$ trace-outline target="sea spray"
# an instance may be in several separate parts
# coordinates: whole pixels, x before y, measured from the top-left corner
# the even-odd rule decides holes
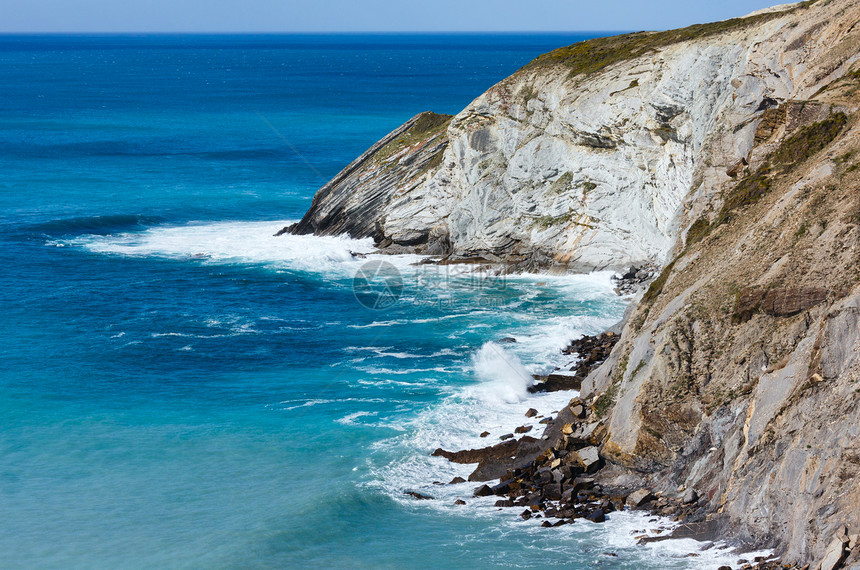
[[[509,403],[510,404],[522,402],[528,397],[527,389],[533,382],[532,376],[525,368],[517,356],[506,351],[499,345],[493,342],[486,342],[476,353],[473,357],[473,363],[475,374],[483,382],[475,389],[475,396],[484,401]]]

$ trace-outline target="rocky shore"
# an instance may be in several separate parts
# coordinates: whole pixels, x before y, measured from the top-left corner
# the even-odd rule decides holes
[[[577,360],[565,369],[557,368],[551,373],[547,375],[534,375],[536,382],[528,388],[529,393],[549,392],[565,390],[580,390],[583,381],[594,369],[605,361],[618,339],[618,335],[610,330],[598,336],[584,336],[571,342],[562,352],[565,355],[577,355]]]
[[[651,536],[644,532],[635,537],[640,544],[686,537],[712,544],[728,535],[726,518],[713,510],[695,488],[678,487],[674,493],[653,492],[648,487],[638,487],[628,472],[608,462],[601,452],[609,434],[606,421],[593,403],[574,396],[563,410],[541,422],[547,426],[539,438],[527,436],[516,439],[510,434],[502,435],[503,442],[483,448],[457,451],[437,449],[432,454],[456,463],[477,465],[467,481],[484,483],[473,488],[472,497],[499,497],[494,506],[520,511],[519,515],[523,520],[544,519],[541,527],[552,528],[575,523],[577,519],[603,524],[612,513],[627,509],[643,511],[658,517],[666,517],[678,524],[669,535]],[[842,528],[833,539],[824,559],[814,570],[831,570],[860,567],[860,534],[849,535],[847,528]],[[585,336],[570,343],[563,353],[584,355],[579,370],[588,370],[600,363],[617,340],[616,335],[608,332],[598,336]],[[784,563],[779,559],[760,557],[748,560],[743,557],[744,544],[738,544],[738,560],[735,566],[722,566],[719,570],[758,570],[794,569],[809,570],[813,566]],[[538,410],[528,409],[526,418],[534,418]],[[457,477],[448,484],[466,483],[464,479]],[[460,505],[466,505],[468,496],[454,501]],[[408,493],[418,499],[432,499],[416,493]]]

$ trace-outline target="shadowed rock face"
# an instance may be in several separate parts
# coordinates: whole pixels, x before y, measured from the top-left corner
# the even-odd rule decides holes
[[[295,234],[334,235],[346,234],[354,238],[373,237],[383,248],[394,244],[423,250],[432,253],[444,253],[448,250],[445,232],[435,234],[424,228],[401,232],[394,236],[386,236],[381,221],[392,201],[408,192],[427,177],[430,171],[437,167],[443,151],[448,143],[446,128],[452,116],[426,112],[417,115],[387,135],[349,165],[316,193],[311,207],[300,222],[281,231]]]

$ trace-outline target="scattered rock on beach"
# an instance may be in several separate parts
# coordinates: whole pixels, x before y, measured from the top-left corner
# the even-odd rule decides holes
[[[627,295],[632,294],[641,288],[655,276],[659,273],[660,268],[653,264],[645,264],[640,267],[632,266],[623,274],[615,275],[611,278],[615,285],[615,292],[619,295]]]
[[[699,497],[697,491],[693,488],[686,490],[682,498],[683,503],[688,504],[696,503]]]
[[[586,473],[593,473],[600,469],[602,465],[602,460],[599,455],[598,448],[593,446],[581,449],[577,452],[571,452],[573,453],[577,453],[582,463],[584,469]]]
[[[528,389],[533,393],[566,390],[579,390],[583,379],[595,368],[605,360],[619,339],[618,335],[612,332],[607,332],[597,336],[584,336],[571,342],[562,352],[568,355],[577,354],[581,359],[567,370],[557,370],[545,376],[535,376],[537,383]]]
[[[626,502],[627,505],[634,509],[638,508],[655,498],[648,489],[640,489],[635,491],[628,496]]]

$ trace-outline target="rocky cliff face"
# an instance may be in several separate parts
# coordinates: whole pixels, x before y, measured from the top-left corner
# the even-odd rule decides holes
[[[823,560],[832,541],[847,526],[850,533],[860,532],[860,333],[860,191],[860,128],[856,123],[860,75],[851,69],[860,48],[860,10],[855,2],[832,2],[812,6],[795,28],[812,27],[794,40],[766,60],[779,63],[791,79],[792,95],[754,117],[749,126],[715,135],[715,139],[743,143],[744,154],[720,153],[721,145],[710,147],[710,166],[703,165],[701,181],[687,197],[681,223],[689,229],[674,249],[664,270],[634,309],[611,359],[584,383],[583,391],[606,415],[610,433],[601,450],[606,459],[624,468],[616,481],[641,484],[669,495],[696,488],[714,518],[721,518],[730,534],[753,543],[777,547],[786,560],[801,563]],[[860,548],[854,548],[851,563],[860,565]],[[757,52],[770,48],[762,41]]]
[[[860,185],[860,131],[855,114],[860,100],[860,0],[817,0],[745,18],[669,32],[593,40],[546,54],[488,91],[450,121],[417,117],[387,137],[320,191],[306,217],[291,231],[374,236],[382,248],[501,260],[526,268],[556,266],[582,271],[654,262],[664,271],[639,298],[609,359],[584,381],[582,395],[609,428],[599,451],[608,462],[607,483],[645,487],[672,496],[696,488],[703,509],[734,537],[776,547],[788,562],[821,561],[838,530],[860,533]]]
[[[535,266],[559,265],[574,270],[624,267],[645,262],[665,263],[682,227],[686,198],[695,191],[713,191],[752,150],[758,120],[781,101],[810,97],[820,86],[847,71],[856,54],[828,55],[833,44],[821,34],[842,19],[836,6],[814,6],[676,31],[594,40],[545,55],[482,95],[446,125],[447,129],[415,133],[394,151],[389,143],[413,123],[414,119],[387,137],[320,191],[309,212],[293,232],[333,234],[346,230],[355,237],[375,236],[382,246],[467,257],[482,256]],[[374,227],[344,220],[374,219]],[[423,164],[404,175],[398,171],[416,163]],[[346,201],[361,207],[343,209]]]

